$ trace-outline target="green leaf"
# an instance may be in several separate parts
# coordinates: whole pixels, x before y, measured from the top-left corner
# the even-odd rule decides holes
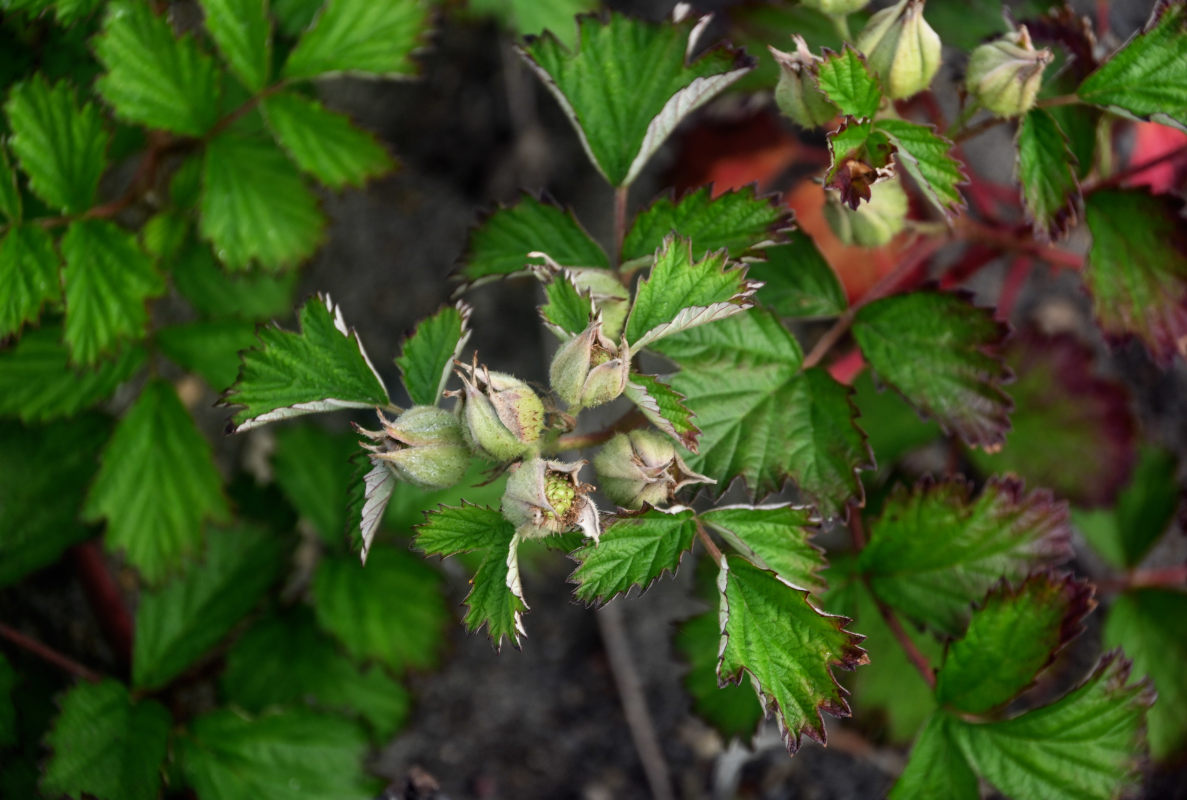
[[[1128,485],[1119,495],[1113,509],[1073,510],[1073,522],[1092,547],[1114,566],[1124,569],[1136,567],[1171,524],[1176,512],[1183,502],[1183,494],[1176,481],[1177,460],[1170,452],[1146,446],[1140,453],[1137,466]]]
[[[43,427],[24,426],[8,421],[0,422],[0,587],[12,584],[27,574],[56,561],[68,547],[86,538],[90,532],[78,519],[87,487],[95,473],[97,453],[111,432],[110,420],[96,414],[80,414],[69,420]]]
[[[91,369],[71,365],[67,348],[61,342],[62,330],[53,326],[47,326],[40,329],[27,331],[14,346],[0,353],[0,415],[18,417],[26,422],[51,420],[70,416],[109,397],[118,386],[138,372],[147,356],[141,347],[125,347],[111,360],[101,361]]]
[[[238,374],[241,351],[249,349],[257,343],[254,323],[241,320],[225,319],[220,320],[192,322],[163,328],[157,331],[155,340],[162,353],[177,364],[202,376],[211,388],[220,391],[235,382]]]
[[[493,15],[502,21],[504,25],[520,36],[535,36],[550,30],[568,49],[573,47],[577,29],[575,18],[578,14],[595,11],[598,6],[597,0],[493,0],[470,0],[468,6],[473,13]]]
[[[589,291],[582,292],[576,285],[568,271],[541,268],[538,274],[543,280],[547,302],[539,308],[540,315],[552,331],[566,340],[568,334],[577,335],[584,331],[594,316],[594,306]]]
[[[267,97],[262,104],[264,118],[280,144],[302,170],[324,184],[338,190],[348,186],[360,187],[369,179],[394,169],[395,163],[384,147],[371,134],[356,127],[347,116],[328,110],[316,101],[291,92],[284,92]]]
[[[895,161],[915,182],[927,200],[946,217],[953,217],[964,208],[965,202],[957,186],[967,183],[967,178],[959,161],[951,155],[953,143],[934,132],[930,127],[899,120],[887,119],[876,122],[877,130],[888,137],[895,150]]]
[[[376,792],[364,775],[362,761],[368,750],[367,738],[356,724],[344,718],[298,709],[262,715],[254,719],[228,709],[220,709],[196,718],[176,746],[183,780],[199,797],[223,800],[291,800],[295,792],[311,800],[370,800]]]
[[[233,270],[244,270],[254,261],[270,270],[295,265],[309,257],[323,239],[325,220],[318,207],[317,199],[278,147],[268,139],[225,133],[214,138],[206,148],[200,206],[200,230],[204,238],[211,242],[220,260]]]
[[[830,165],[825,175],[825,188],[838,190],[840,200],[856,210],[862,200],[869,201],[871,194],[870,185],[891,173],[891,157],[895,150],[885,133],[874,129],[874,122],[860,123],[846,117],[839,129],[828,134]]]
[[[745,269],[740,266],[729,266],[726,252],[720,250],[694,263],[691,241],[671,236],[656,254],[656,260],[647,277],[638,283],[624,332],[633,353],[659,339],[693,327],[724,319],[752,308],[754,304],[752,297],[759,287],[757,283],[746,280]]]
[[[1053,116],[1042,108],[1035,108],[1025,115],[1019,125],[1015,143],[1017,151],[1016,176],[1019,181],[1022,201],[1036,234],[1045,239],[1059,238],[1076,224],[1081,197],[1077,174],[1077,161],[1070,149],[1068,140]]]
[[[882,97],[882,93],[878,80],[869,70],[862,55],[847,44],[840,52],[830,52],[816,68],[819,87],[844,115],[860,119],[871,119],[878,110]]]
[[[201,0],[205,25],[223,57],[233,72],[248,90],[254,93],[263,89],[268,82],[272,58],[271,24],[268,18],[268,5],[266,0]]]
[[[301,333],[291,333],[278,328],[264,328],[259,331],[261,347],[244,353],[240,378],[224,397],[224,404],[246,406],[232,417],[233,432],[241,432],[278,419],[343,408],[368,408],[389,403],[387,393],[353,329],[348,329],[337,306],[325,295],[308,300],[299,313]]]
[[[723,9],[731,24],[729,31],[730,40],[750,53],[758,53],[758,65],[735,85],[734,89],[740,92],[751,92],[757,89],[774,90],[780,76],[780,70],[767,49],[768,44],[788,41],[793,34],[803,35],[811,49],[816,52],[825,47],[840,49],[844,43],[833,17],[804,4],[772,4],[759,0],[759,2],[746,2]],[[860,30],[868,16],[863,10],[848,16],[848,23],[854,32]]]
[[[856,427],[850,389],[836,382],[822,369],[801,370],[802,354],[795,338],[767,311],[754,311],[665,340],[662,352],[684,368],[672,378],[672,388],[683,394],[702,431],[697,454],[686,459],[690,469],[717,479],[717,493],[724,491],[735,477],[743,477],[756,497],[778,490],[786,478],[791,478],[826,518],[838,515],[849,497],[861,497],[863,491],[855,473],[872,465],[864,434]]]
[[[1083,275],[1092,296],[1097,320],[1107,335],[1117,338],[1133,335],[1139,337],[1159,362],[1168,363],[1177,351],[1182,353],[1187,332],[1187,228],[1184,224],[1182,201],[1171,195],[1152,195],[1144,189],[1095,191],[1086,198],[1086,220],[1092,235],[1092,243]]]
[[[808,235],[799,229],[789,234],[787,243],[764,248],[765,261],[748,264],[748,276],[763,283],[757,294],[760,303],[782,317],[828,317],[837,316],[844,312],[848,305],[845,292],[836,274]]]
[[[148,689],[164,686],[191,666],[222,639],[261,599],[280,575],[284,556],[282,545],[273,535],[254,528],[237,527],[230,529],[211,529],[206,537],[206,550],[202,559],[189,564],[178,578],[142,595],[137,611],[132,673],[134,687]]]
[[[763,506],[725,506],[715,508],[700,515],[702,523],[719,533],[736,551],[758,567],[775,572],[783,582],[811,592],[821,592],[825,587],[818,572],[825,566],[823,551],[808,540],[818,530],[820,521],[809,507],[796,507],[789,504]]]
[[[1077,91],[1078,96],[1086,102],[1142,119],[1151,119],[1187,130],[1187,5],[1178,0],[1157,3],[1149,22],[1108,60],[1084,80]]]
[[[607,19],[589,16],[579,19],[579,44],[575,52],[568,51],[549,33],[522,46],[520,52],[565,110],[595,167],[614,186],[629,185],[680,121],[750,70],[754,63],[742,53],[718,47],[688,64],[690,26],[648,24],[614,13]]]
[[[1187,596],[1180,591],[1161,589],[1141,589],[1120,594],[1109,611],[1102,635],[1106,647],[1121,647],[1132,660],[1135,674],[1150,676],[1159,699],[1148,712],[1148,733],[1151,755],[1157,760],[1166,760],[1181,752],[1187,743],[1187,722],[1182,713],[1187,697],[1187,672],[1182,667],[1187,661]]]
[[[1011,375],[996,353],[1008,331],[1007,325],[996,320],[988,309],[978,308],[963,296],[929,290],[884,298],[862,307],[857,314],[852,331],[867,361],[876,372],[918,410],[937,421],[946,432],[958,435],[970,444],[989,446],[1004,442],[1012,403],[1000,386]]]
[[[852,384],[855,391],[854,401],[859,411],[862,429],[867,431],[871,451],[877,454],[879,469],[891,468],[905,455],[930,443],[940,437],[940,430],[934,422],[925,421],[895,392],[875,387],[875,382],[869,370],[864,370]]]
[[[693,452],[697,452],[700,430],[693,421],[694,416],[684,403],[685,397],[655,376],[632,373],[624,393],[651,424]]]
[[[498,510],[463,503],[460,507],[441,506],[427,513],[425,522],[417,527],[415,546],[426,554],[448,556],[477,551],[482,553],[482,560],[471,582],[471,590],[466,599],[468,609],[464,620],[469,631],[478,631],[485,625],[496,649],[500,648],[505,635],[515,647],[520,647],[520,638],[524,633],[522,615],[528,608],[524,598],[520,581],[517,550],[520,541],[513,525],[505,520]]]
[[[471,307],[460,301],[456,306],[446,306],[431,317],[420,322],[414,333],[405,340],[401,355],[396,359],[405,389],[414,405],[436,405],[440,400],[455,360],[470,337],[469,321]]]
[[[314,604],[318,622],[322,628],[335,636],[355,659],[373,659],[398,672],[406,668],[426,669],[435,665],[442,640],[442,629],[449,616],[444,604],[438,574],[416,555],[384,547],[372,549],[365,568],[352,557],[327,557],[319,563],[313,581]],[[376,598],[388,598],[388,603],[376,602]]]
[[[285,496],[302,517],[310,522],[328,546],[339,547],[343,539],[348,496],[353,474],[350,459],[360,451],[356,438],[348,434],[335,434],[309,423],[282,427],[276,431],[276,445],[273,455],[273,474]]]
[[[76,799],[84,795],[101,800],[154,800],[161,791],[161,770],[166,756],[172,719],[167,709],[154,700],[133,701],[125,687],[113,679],[96,684],[80,683],[70,690],[61,701],[61,712],[47,738],[47,744],[53,753],[41,782],[42,790],[52,797],[65,794]]]
[[[378,3],[368,0],[328,0],[321,13],[315,18],[311,27],[303,34],[284,65],[283,74],[285,78],[297,80],[344,72],[385,77],[411,76],[418,70],[410,55],[422,45],[428,29],[428,9],[422,0],[390,0]]]
[[[143,336],[148,320],[146,302],[165,290],[164,282],[151,261],[140,249],[134,237],[111,222],[102,220],[81,220],[72,223],[60,243],[65,262],[63,276],[66,306],[65,339],[70,348],[73,360],[84,365],[94,365],[103,354],[112,352],[121,339],[139,340]]]
[[[89,521],[107,518],[107,543],[110,548],[124,550],[128,560],[150,581],[156,581],[176,566],[201,543],[204,520],[227,520],[229,511],[210,447],[169,383],[158,378],[146,385],[136,402],[120,422],[102,454],[102,464],[89,493],[84,514]]]
[[[979,601],[998,580],[1018,581],[1039,567],[1060,563],[1070,556],[1066,506],[1054,502],[1049,492],[1040,489],[1025,495],[1021,482],[1012,478],[995,478],[987,482],[978,498],[971,498],[971,487],[961,480],[923,483],[914,492],[900,486],[886,502],[880,518],[872,525],[869,544],[861,553],[860,566],[877,596],[900,612],[948,636],[957,637],[965,630],[972,602]]]
[[[956,723],[951,717],[942,712],[931,716],[916,740],[906,766],[889,795],[889,800],[914,800],[918,798],[944,798],[948,800],[977,800],[981,797],[977,777],[954,741],[952,729]]]
[[[472,232],[460,275],[469,282],[493,276],[503,276],[525,271],[529,264],[544,264],[543,259],[528,256],[534,252],[544,252],[561,266],[609,268],[609,261],[605,253],[581,226],[571,212],[525,193],[515,205],[498,208]]]
[[[311,610],[299,608],[282,616],[272,617],[253,626],[229,651],[220,684],[228,701],[249,712],[261,712],[270,707],[308,704],[319,710],[348,713],[364,720],[379,739],[386,741],[402,726],[410,710],[411,700],[406,689],[378,666],[363,668],[355,664],[335,647],[334,642],[317,628]]]
[[[991,784],[1009,797],[1041,797],[1056,800],[1112,800],[1136,785],[1145,711],[1154,698],[1145,683],[1128,684],[1129,664],[1115,652],[1107,655],[1087,681],[1053,704],[1001,722],[977,724],[952,720],[951,733],[971,767]]]
[[[68,214],[84,212],[93,205],[100,177],[106,166],[106,154],[109,138],[97,105],[89,102],[79,105],[73,87],[66,81],[51,85],[39,74],[11,88],[5,108],[12,134],[9,145],[21,168],[28,177],[30,190],[52,207]]]
[[[324,4],[324,0],[271,0],[270,7],[271,14],[276,20],[278,28],[284,35],[295,38],[310,26],[315,16]]]
[[[690,666],[684,678],[684,686],[693,699],[693,710],[721,733],[727,739],[753,736],[763,718],[763,710],[750,686],[729,684],[719,688],[716,672],[721,635],[718,614],[715,610],[694,617],[681,624],[676,632],[675,646]]]
[[[992,590],[971,617],[965,635],[952,645],[937,676],[936,701],[947,707],[971,714],[982,714],[1008,703],[1032,684],[1034,679],[1070,641],[1082,632],[1081,620],[1095,607],[1092,587],[1066,576],[1060,579],[1048,573],[1040,573],[1027,579],[1017,588],[1001,585]]]
[[[30,225],[12,225],[0,240],[0,286],[5,287],[0,299],[0,339],[19,332],[25,323],[37,321],[45,304],[56,302],[62,294],[59,278],[59,258],[55,250],[52,236],[41,227]]]
[[[721,593],[720,616],[723,636],[718,673],[720,683],[740,683],[744,671],[751,677],[766,715],[774,715],[785,743],[791,753],[798,750],[803,734],[824,744],[826,739],[821,710],[836,716],[849,716],[845,693],[831,672],[835,665],[851,670],[869,660],[858,644],[862,638],[844,630],[847,619],[823,614],[808,603],[808,593],[789,585],[773,573],[753,565],[739,556],[722,557],[718,586]]]
[[[196,310],[207,317],[234,317],[250,320],[265,320],[282,316],[290,312],[294,305],[293,298],[299,273],[295,271],[273,274],[260,270],[227,274],[217,263],[207,243],[194,240],[183,249],[172,265],[174,284]]]
[[[20,222],[22,218],[22,201],[15,171],[11,168],[6,147],[0,143],[0,213],[12,223]]]
[[[96,83],[96,89],[123,120],[195,137],[205,134],[218,121],[220,96],[219,77],[214,61],[199,49],[192,37],[176,38],[168,21],[155,13],[151,5],[133,0],[114,0],[109,4],[101,35],[94,42],[95,54],[107,71]]]
[[[636,217],[623,242],[622,261],[653,257],[669,237],[674,234],[690,240],[695,253],[702,254],[724,249],[733,257],[738,257],[760,243],[777,238],[782,230],[791,226],[791,214],[788,208],[779,204],[773,197],[759,198],[754,185],[713,196],[711,187],[705,186],[676,200],[666,197],[660,198]]]
[[[666,571],[675,572],[685,552],[691,549],[696,530],[696,514],[690,509],[670,511],[649,508],[639,514],[621,516],[604,529],[598,542],[585,545],[571,555],[579,564],[570,579],[578,586],[573,592],[578,599],[588,604],[604,604],[617,595],[626,593],[635,585],[643,592]]]

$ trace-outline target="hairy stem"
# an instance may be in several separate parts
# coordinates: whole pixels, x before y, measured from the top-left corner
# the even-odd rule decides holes
[[[0,635],[19,647],[75,676],[93,683],[97,683],[103,680],[103,676],[37,640],[23,634],[4,623],[0,623]]]

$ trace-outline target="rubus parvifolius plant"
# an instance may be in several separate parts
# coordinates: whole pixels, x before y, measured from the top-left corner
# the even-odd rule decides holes
[[[982,780],[1009,797],[1111,798],[1124,794],[1137,780],[1154,688],[1117,649],[1075,676],[1062,654],[1098,603],[1096,585],[1071,573],[1072,525],[1067,503],[1012,473],[1035,477],[1087,509],[1074,515],[1085,536],[1124,574],[1104,577],[1112,604],[1104,639],[1124,646],[1165,696],[1149,717],[1149,737],[1159,758],[1182,752],[1187,731],[1174,703],[1184,695],[1183,659],[1157,664],[1170,639],[1157,615],[1184,607],[1182,568],[1147,575],[1135,569],[1175,515],[1174,460],[1149,448],[1134,472],[1136,433],[1122,388],[1092,374],[1093,353],[1069,336],[1020,335],[958,286],[1000,251],[1016,253],[1015,285],[1037,261],[1081,269],[1101,329],[1111,341],[1135,337],[1168,369],[1187,340],[1187,231],[1176,196],[1126,185],[1141,169],[1115,166],[1112,137],[1129,118],[1187,127],[1187,3],[1158,3],[1146,28],[1108,52],[1085,21],[1064,7],[1001,18],[962,56],[956,121],[945,125],[931,88],[942,72],[941,40],[921,0],[901,0],[866,16],[863,3],[803,3],[790,19],[824,19],[844,44],[824,49],[797,35],[791,53],[773,49],[776,100],[793,124],[825,131],[830,161],[821,178],[825,221],[841,244],[875,248],[896,244],[895,267],[850,303],[833,268],[783,207],[749,189],[658,198],[631,218],[629,188],[682,119],[745,77],[756,61],[731,46],[703,47],[704,26],[692,20],[650,25],[616,14],[580,17],[572,48],[548,34],[524,41],[518,52],[567,114],[613,205],[614,238],[605,250],[568,211],[529,194],[487,216],[472,234],[460,272],[464,293],[500,277],[530,275],[542,291],[541,324],[556,341],[546,386],[533,386],[469,350],[469,308],[463,300],[436,312],[405,340],[398,361],[409,405],[397,408],[359,341],[326,296],[302,307],[300,332],[266,330],[226,396],[239,432],[277,419],[344,408],[376,408],[379,420],[362,427],[351,529],[366,562],[390,497],[401,482],[436,491],[473,479],[473,461],[507,482],[497,503],[427,506],[413,545],[427,555],[480,554],[466,603],[465,625],[520,647],[528,627],[517,551],[529,540],[546,539],[571,552],[576,599],[600,605],[675,572],[693,549],[715,578],[704,582],[711,611],[682,627],[677,643],[692,665],[687,681],[700,712],[727,733],[749,735],[764,715],[773,718],[792,754],[805,736],[825,741],[823,715],[851,713],[837,670],[855,670],[857,702],[888,717],[893,738],[915,740],[892,797],[978,797]],[[1016,129],[1013,161],[1024,220],[1014,224],[965,206],[965,188],[978,187],[957,143],[1007,124]],[[910,470],[874,472],[943,433],[951,445],[936,474],[906,483]],[[937,428],[925,426],[888,396],[850,387],[864,367]],[[823,524],[846,523],[853,545],[826,554],[812,539]],[[1087,259],[1057,244],[1083,216],[1092,239]],[[950,244],[970,247],[961,257],[934,258]],[[803,320],[834,320],[822,334]],[[1106,447],[1120,456],[1098,471]]]

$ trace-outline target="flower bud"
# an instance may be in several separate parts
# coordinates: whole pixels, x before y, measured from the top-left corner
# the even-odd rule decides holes
[[[621,395],[628,381],[630,369],[629,347],[625,339],[617,347],[602,334],[602,322],[598,318],[581,333],[562,345],[553,358],[550,368],[550,382],[553,390],[572,410],[596,406],[610,401]]]
[[[544,423],[544,407],[539,397],[526,383],[512,376],[477,367],[462,365],[465,372],[457,371],[463,383],[460,414],[467,439],[478,452],[500,462],[512,461],[535,451]]]
[[[587,495],[593,488],[580,482],[577,476],[585,462],[568,463],[548,460],[537,457],[512,465],[502,500],[502,512],[505,519],[512,523],[523,538],[540,538],[578,528],[596,542],[600,534],[600,523],[597,509]]]
[[[832,120],[839,114],[839,110],[819,88],[814,68],[823,60],[811,52],[801,36],[795,35],[796,52],[790,53],[780,51],[772,47],[768,47],[780,69],[780,76],[775,92],[775,100],[780,110],[795,123],[809,129],[821,127]]]
[[[860,10],[869,4],[869,0],[801,0],[801,5],[831,16],[843,16]]]
[[[884,94],[892,99],[906,98],[927,88],[938,70],[941,62],[941,43],[939,37],[923,18],[924,0],[901,0],[896,4],[874,14],[857,37],[856,47],[865,54],[868,66],[881,78]]]
[[[899,178],[895,177],[872,184],[870,188],[871,194],[869,201],[861,204],[854,210],[841,201],[839,194],[834,191],[826,191],[827,199],[823,209],[825,218],[833,232],[843,244],[872,248],[882,246],[903,230],[909,206],[908,199]]]
[[[374,453],[373,458],[385,462],[398,478],[417,486],[428,489],[444,489],[455,485],[464,478],[472,455],[464,440],[461,424],[453,414],[433,406],[415,406],[402,413],[393,423],[380,412],[379,417],[383,430],[371,431],[356,427],[357,431],[372,440],[373,444],[364,444],[364,448]]]
[[[1047,49],[1035,50],[1026,27],[1022,26],[1017,31],[1005,35],[994,41],[977,47],[971,54],[966,75],[966,85],[969,92],[980,105],[997,116],[1008,117],[1024,114],[1033,107],[1045,67],[1053,60],[1053,54]]]
[[[611,500],[626,509],[638,509],[644,505],[663,506],[671,502],[676,491],[687,485],[700,482],[714,483],[713,479],[692,472],[683,461],[670,440],[662,434],[647,430],[638,430],[616,435],[605,444],[594,459],[599,488]]]

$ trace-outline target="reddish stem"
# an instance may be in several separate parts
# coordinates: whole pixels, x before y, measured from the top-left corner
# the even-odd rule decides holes
[[[1082,190],[1084,194],[1089,194],[1100,189],[1116,187],[1128,179],[1160,164],[1187,156],[1187,145],[1136,164],[1132,164],[1110,176],[1085,185]]]
[[[720,564],[723,556],[722,552],[705,529],[699,518],[696,518],[696,528],[698,536],[701,540],[710,556],[711,556],[716,564]]]
[[[969,241],[984,244],[1002,250],[1029,254],[1053,265],[1076,269],[1081,269],[1083,265],[1083,257],[1063,249],[1041,243],[1029,238],[1029,232],[1024,228],[1007,229],[1002,230],[966,217],[957,222],[957,228],[961,237]]]
[[[1028,277],[1033,266],[1032,258],[1021,255],[1014,258],[1004,281],[997,305],[997,317],[1001,320],[1008,320],[1018,297]]]
[[[1146,588],[1181,588],[1187,585],[1187,564],[1177,566],[1133,570],[1123,576],[1095,581],[1101,591],[1114,592],[1123,592],[1128,590]]]
[[[74,561],[78,577],[104,635],[120,664],[126,667],[131,664],[133,643],[133,623],[122,593],[112,576],[105,559],[96,542],[88,541],[71,548],[71,555]]]
[[[0,635],[7,639],[19,647],[56,666],[80,678],[96,684],[103,680],[103,676],[37,640],[25,635],[5,624],[0,623]]]

